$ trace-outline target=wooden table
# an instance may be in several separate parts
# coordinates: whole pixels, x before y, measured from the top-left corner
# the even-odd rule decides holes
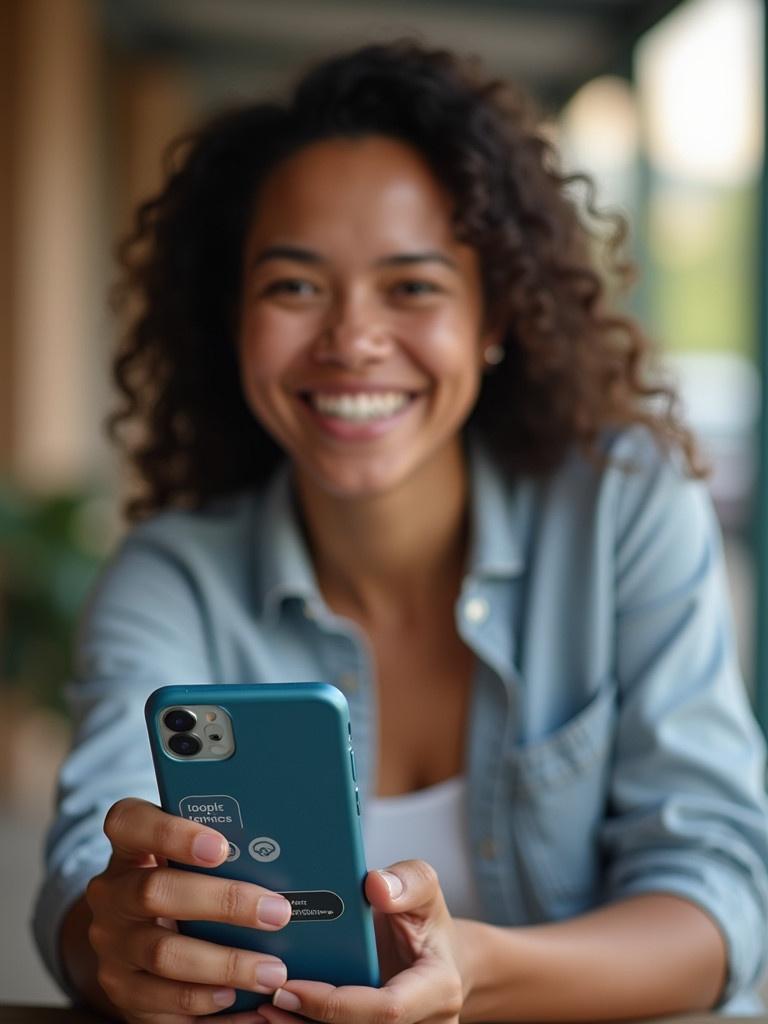
[[[83,1011],[70,1008],[23,1005],[16,1006],[0,1005],[0,1024],[105,1024],[106,1018]],[[645,1022],[645,1024],[713,1024],[727,1021],[731,1024],[739,1022],[746,1024],[768,1024],[768,1016],[726,1017],[710,1014],[671,1017]]]

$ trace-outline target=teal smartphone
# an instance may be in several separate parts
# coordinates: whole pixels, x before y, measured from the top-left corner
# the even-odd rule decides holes
[[[379,986],[379,971],[371,908],[364,896],[365,864],[348,705],[342,692],[325,682],[246,685],[164,686],[150,695],[145,712],[162,809],[221,831],[229,843],[229,857],[220,867],[208,869],[175,864],[179,868],[256,883],[285,896],[293,906],[291,920],[277,933],[205,921],[179,922],[180,931],[198,938],[276,955],[286,963],[289,978],[318,980],[335,984]],[[236,1003],[224,1012],[255,1008],[271,997],[238,990]]]

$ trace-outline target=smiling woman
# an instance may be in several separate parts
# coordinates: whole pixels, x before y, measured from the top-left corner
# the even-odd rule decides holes
[[[111,423],[126,446],[139,488],[126,507],[135,525],[105,571],[84,614],[71,699],[79,726],[75,748],[62,771],[59,812],[49,840],[49,872],[36,909],[36,933],[51,969],[70,993],[128,1021],[185,1024],[233,1005],[236,988],[272,997],[254,1013],[218,1019],[286,1024],[299,1018],[342,1023],[641,1018],[715,1005],[744,1013],[760,1006],[753,989],[768,957],[768,840],[762,739],[751,716],[736,662],[717,531],[691,436],[677,416],[674,393],[652,380],[650,344],[634,322],[613,312],[555,153],[518,92],[470,72],[452,55],[398,43],[369,47],[327,61],[305,76],[286,105],[256,104],[219,115],[180,145],[163,192],[140,208],[135,232],[123,247],[122,299],[140,300],[140,312],[114,362],[122,403]],[[157,684],[263,683],[324,678],[344,689],[350,706],[368,864],[365,892],[376,918],[382,989],[289,977],[283,960],[179,935],[174,920],[217,921],[274,931],[287,924],[291,908],[278,893],[179,870],[172,862],[208,869],[228,856],[220,834],[160,811],[140,712]]]
[[[139,209],[135,233],[121,247],[125,275],[115,294],[118,303],[140,296],[145,306],[115,363],[116,383],[127,401],[111,420],[115,437],[133,419],[143,424],[141,442],[132,431],[130,452],[141,491],[127,505],[133,519],[170,505],[190,505],[266,478],[284,454],[244,401],[235,356],[243,294],[260,265],[286,258],[291,277],[272,284],[285,301],[339,309],[339,295],[330,261],[341,222],[331,213],[333,203],[346,203],[356,219],[356,243],[364,242],[373,226],[365,217],[366,198],[376,193],[381,269],[380,287],[390,287],[393,308],[414,309],[450,284],[453,259],[460,255],[464,279],[473,260],[481,282],[483,328],[495,329],[506,357],[495,373],[486,375],[470,418],[506,469],[540,474],[556,467],[574,444],[600,458],[604,428],[644,423],[659,441],[681,448],[692,470],[699,470],[692,440],[675,413],[673,392],[650,379],[652,348],[635,323],[607,309],[603,282],[594,267],[594,245],[567,190],[580,176],[560,174],[555,150],[539,131],[531,101],[510,86],[473,74],[449,55],[402,45],[370,48],[320,65],[300,82],[290,105],[260,104],[229,111],[177,144],[166,189]],[[397,152],[428,190],[432,206],[407,234],[409,183],[393,180],[385,196],[377,191],[391,164],[376,165],[376,150],[386,158]],[[286,235],[277,198],[289,179],[296,194],[292,218],[313,217],[313,235],[302,240]],[[366,156],[376,182],[346,177],[348,166]],[[252,232],[273,233],[264,251],[242,258]],[[631,268],[607,253],[617,279],[628,278]],[[617,249],[625,232],[620,220],[614,219],[613,247]],[[437,260],[414,261],[437,240]],[[322,179],[297,181],[310,162]],[[381,229],[390,212],[395,218],[389,240]],[[399,273],[418,268],[418,281]]]

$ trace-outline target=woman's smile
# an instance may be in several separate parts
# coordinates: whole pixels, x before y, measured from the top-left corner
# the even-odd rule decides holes
[[[389,386],[355,385],[344,385],[336,387],[329,386],[299,391],[298,397],[305,407],[314,424],[330,438],[357,444],[379,438],[398,427],[404,418],[423,397],[424,392]]]
[[[334,393],[326,391],[303,393],[301,397],[321,416],[358,423],[390,418],[404,408],[414,398],[406,391],[387,390],[383,391],[362,390],[353,392]]]

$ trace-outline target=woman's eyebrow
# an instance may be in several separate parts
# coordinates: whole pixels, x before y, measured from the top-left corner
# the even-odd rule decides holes
[[[315,251],[292,245],[273,245],[267,247],[258,254],[253,261],[254,267],[273,259],[286,259],[316,265],[324,264],[328,262],[325,258]],[[436,250],[431,251],[396,253],[382,258],[376,261],[376,266],[404,266],[426,262],[439,262],[453,270],[458,270],[457,264],[448,255]]]
[[[424,262],[439,262],[454,270],[458,269],[457,264],[452,259],[442,252],[436,251],[430,251],[407,253],[400,253],[385,257],[377,261],[377,266],[392,266],[409,265]]]
[[[266,261],[274,259],[286,259],[313,264],[321,264],[327,262],[321,255],[316,252],[301,247],[289,245],[274,245],[266,248],[259,253],[253,261],[253,266],[257,266]]]

